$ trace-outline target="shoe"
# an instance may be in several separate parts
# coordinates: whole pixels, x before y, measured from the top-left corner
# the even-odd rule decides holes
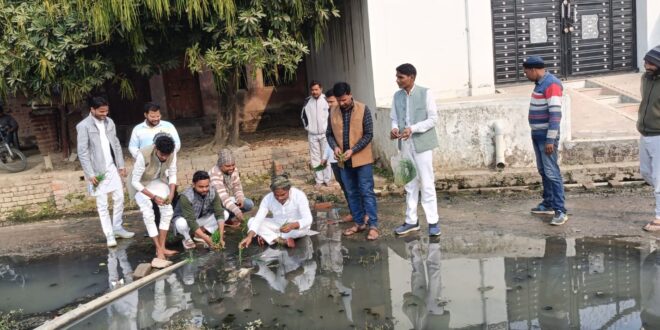
[[[416,231],[420,229],[419,225],[418,223],[414,224],[410,224],[404,223],[404,224],[398,227],[394,230],[397,235],[402,235],[408,233],[412,231]]]
[[[191,239],[184,239],[182,242],[183,247],[187,250],[195,248],[196,246],[195,242]]]
[[[429,236],[437,236],[441,235],[441,231],[438,225],[436,224],[430,224],[429,227]]]
[[[134,237],[135,233],[131,232],[128,231],[122,228],[119,230],[115,230],[114,232],[114,236],[117,238],[121,238],[126,239]]]
[[[534,214],[553,214],[554,216],[555,211],[550,208],[542,204],[539,204],[538,206],[531,209],[531,213]]]
[[[549,224],[557,226],[562,225],[567,222],[568,218],[568,217],[564,212],[560,211],[556,211],[554,216]]]
[[[117,243],[114,234],[110,234],[106,236],[107,242],[107,247],[116,247],[117,245]]]

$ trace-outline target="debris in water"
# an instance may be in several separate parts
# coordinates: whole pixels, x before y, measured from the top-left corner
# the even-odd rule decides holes
[[[481,287],[477,289],[481,292],[483,292],[489,291],[495,288],[492,286],[487,286],[485,287]]]

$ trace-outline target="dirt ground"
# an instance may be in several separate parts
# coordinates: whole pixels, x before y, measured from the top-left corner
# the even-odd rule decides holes
[[[531,215],[528,210],[538,203],[538,191],[515,191],[507,190],[483,192],[477,191],[438,194],[438,199],[442,237],[471,236],[479,232],[488,232],[502,235],[507,234],[536,238],[550,236],[560,236],[570,238],[613,235],[627,237],[632,240],[658,239],[658,234],[644,232],[640,228],[653,217],[654,201],[650,187],[625,187],[621,188],[598,188],[588,193],[579,188],[567,192],[567,205],[569,220],[566,225],[555,227],[548,224],[550,218]],[[28,259],[46,257],[50,255],[105,249],[105,240],[100,231],[100,225],[96,216],[85,216],[10,225],[0,227],[0,256],[15,256]],[[394,239],[393,229],[403,222],[405,209],[404,197],[400,196],[379,197],[378,211],[382,239]],[[145,230],[139,211],[128,211],[125,215],[125,224],[128,229],[137,233],[134,239],[139,244],[150,244],[149,240],[142,237]],[[325,191],[320,195],[309,185],[301,183],[297,185],[308,193],[312,202],[321,196],[339,195],[338,191]],[[266,187],[249,187],[247,195],[259,198],[268,191]],[[419,210],[422,229],[419,235],[424,235],[427,228],[420,205]],[[347,213],[345,204],[340,201],[333,204],[343,214]],[[358,235],[351,240],[364,240],[363,235]],[[349,224],[336,224],[341,227]]]

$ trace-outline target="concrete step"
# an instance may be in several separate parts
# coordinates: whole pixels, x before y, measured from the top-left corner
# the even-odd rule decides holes
[[[620,95],[612,94],[602,94],[600,95],[595,97],[596,101],[597,101],[602,104],[613,105],[617,104],[622,103],[622,99]]]
[[[594,97],[604,95],[613,95],[617,94],[607,88],[597,87],[590,87],[586,88],[581,88],[576,90],[578,91],[585,95]]]

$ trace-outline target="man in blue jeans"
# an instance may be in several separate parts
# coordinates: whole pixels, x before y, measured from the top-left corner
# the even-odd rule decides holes
[[[331,108],[329,116],[329,123],[326,134],[328,142],[333,151],[341,169],[340,174],[346,189],[349,207],[355,224],[343,233],[348,236],[367,230],[367,224],[365,224],[365,213],[368,218],[368,228],[367,240],[375,240],[379,237],[376,200],[374,190],[373,172],[372,165],[374,161],[372,151],[373,123],[370,111],[364,104],[353,100],[351,93],[350,85],[344,82],[334,84],[333,92],[340,106]]]
[[[537,167],[542,178],[543,190],[543,201],[530,211],[534,214],[554,214],[550,225],[563,225],[568,219],[564,203],[564,192],[563,181],[558,163],[558,146],[561,117],[562,99],[562,85],[559,79],[545,70],[544,60],[538,56],[530,56],[523,63],[524,71],[527,78],[535,83],[535,87],[532,93],[528,118],[531,129],[533,146],[535,151]]]

